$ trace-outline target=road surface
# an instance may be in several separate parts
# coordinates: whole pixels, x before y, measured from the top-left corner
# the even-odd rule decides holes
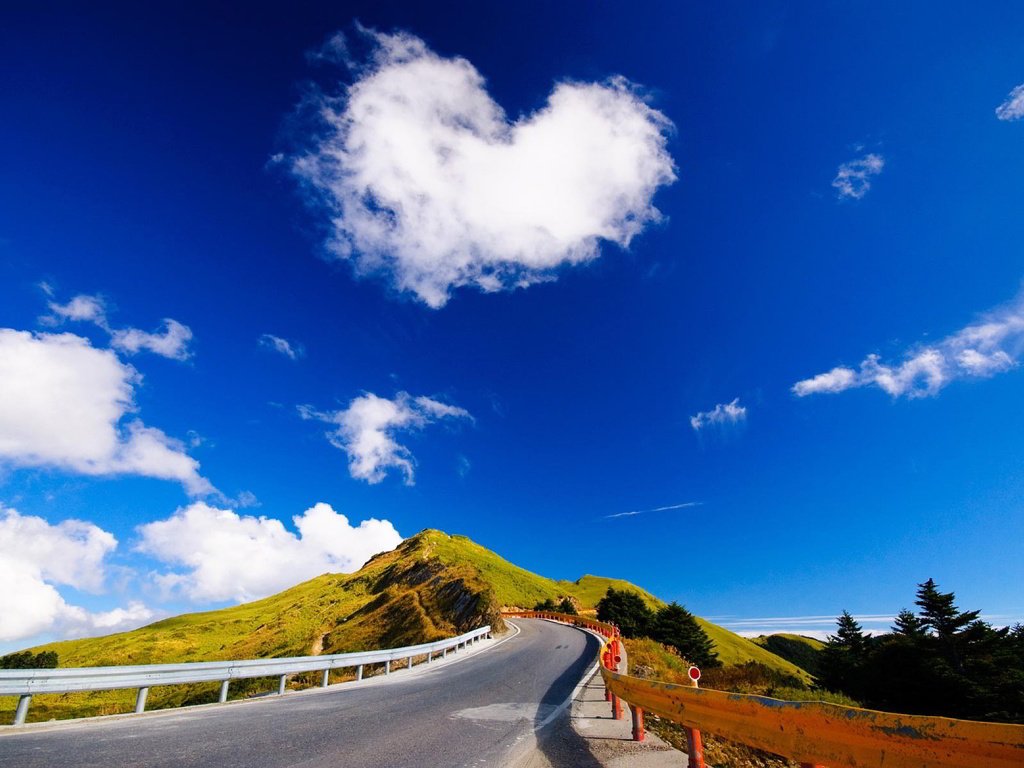
[[[136,768],[186,768],[190,766],[214,766],[221,768],[423,768],[505,766],[537,746],[536,730],[552,720],[594,660],[599,641],[578,630],[538,620],[515,619],[521,633],[490,648],[451,661],[349,686],[342,684],[324,690],[222,705],[164,711],[136,717],[84,720],[40,729],[0,732],[0,765],[21,768]]]

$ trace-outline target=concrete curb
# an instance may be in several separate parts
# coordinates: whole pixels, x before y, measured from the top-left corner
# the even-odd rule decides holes
[[[669,745],[648,729],[644,742],[633,742],[632,737],[632,723],[630,709],[624,705],[622,720],[612,719],[611,704],[605,701],[604,686],[600,673],[595,673],[581,689],[572,706],[569,725],[586,743],[593,757],[605,768],[680,768],[688,765],[687,756]]]

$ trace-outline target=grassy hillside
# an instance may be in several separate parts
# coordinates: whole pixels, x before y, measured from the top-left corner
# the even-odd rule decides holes
[[[584,611],[592,611],[609,587],[637,592],[653,609],[664,605],[656,597],[625,581],[587,575],[574,582],[552,580],[524,570],[465,537],[428,529],[404,541],[396,550],[376,556],[354,574],[325,574],[259,601],[223,609],[174,617],[128,632],[99,637],[59,642],[32,649],[57,651],[61,667],[180,662],[338,653],[414,644],[456,634],[486,623],[501,629],[500,608],[530,608],[547,598],[573,597]],[[134,702],[133,690],[35,697],[29,716],[34,720],[130,711]],[[786,674],[807,675],[789,662],[716,625],[700,620],[726,665],[756,660]],[[148,705],[155,708],[216,700],[216,684],[153,688]],[[247,695],[260,689],[261,683],[232,683],[232,695]],[[0,698],[0,720],[13,714],[14,698]],[[270,689],[273,683],[265,681],[262,689]]]
[[[427,532],[404,541],[396,550],[376,556],[355,574],[325,574],[265,599],[221,610],[181,615],[128,632],[49,644],[32,650],[56,650],[61,667],[184,662],[336,653],[400,646],[441,639],[489,623],[499,629],[503,626],[494,592],[473,565],[457,561],[445,562],[431,555],[431,543],[443,534]],[[135,697],[132,690],[34,697],[29,719],[35,720],[131,711]],[[150,692],[149,707],[156,708],[216,700],[216,685],[156,687]],[[270,682],[232,683],[232,695],[246,695],[272,686]],[[13,698],[0,698],[0,720],[9,720],[16,702]]]
[[[752,640],[759,646],[795,664],[813,675],[818,675],[818,665],[819,653],[825,644],[816,639],[800,635],[781,633],[776,633],[769,635],[763,635]]]
[[[502,607],[529,609],[548,598],[557,599],[566,596],[574,597],[584,610],[593,610],[610,587],[637,592],[653,609],[665,604],[649,593],[625,580],[586,575],[576,581],[554,580],[533,573],[511,563],[492,551],[477,544],[467,537],[459,535],[448,535],[442,532],[429,529],[418,535],[426,541],[426,550],[446,564],[471,564],[491,587]]]

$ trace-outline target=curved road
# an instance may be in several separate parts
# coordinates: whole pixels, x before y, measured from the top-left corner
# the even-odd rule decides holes
[[[220,768],[420,768],[506,766],[535,746],[534,733],[553,719],[594,660],[598,646],[596,638],[578,630],[538,620],[515,619],[522,632],[504,642],[449,661],[353,685],[340,684],[329,689],[222,705],[164,711],[137,717],[90,720],[0,734],[0,765],[25,768],[138,766],[148,768],[185,768],[191,766],[216,766]]]

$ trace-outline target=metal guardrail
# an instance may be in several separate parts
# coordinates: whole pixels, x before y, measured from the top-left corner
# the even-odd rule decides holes
[[[489,625],[458,636],[430,643],[391,649],[330,655],[171,664],[18,670],[0,670],[0,696],[19,696],[13,725],[23,725],[33,695],[138,688],[135,713],[144,711],[149,688],[153,686],[208,682],[221,682],[219,702],[226,702],[230,680],[275,676],[279,678],[278,694],[284,694],[287,676],[300,673],[323,671],[322,686],[327,688],[330,670],[357,667],[357,680],[362,679],[363,667],[369,664],[385,664],[385,674],[390,674],[392,662],[406,660],[408,667],[413,667],[413,657],[427,655],[426,663],[432,662],[436,653],[445,658],[449,650],[457,650],[492,635]]]
[[[959,720],[948,718],[897,714],[816,702],[797,702],[698,688],[695,679],[692,686],[671,684],[632,677],[613,670],[617,657],[617,633],[601,632],[609,639],[599,652],[600,670],[614,717],[622,717],[619,699],[628,702],[633,711],[634,739],[643,740],[643,714],[645,710],[683,726],[687,730],[691,767],[704,768],[700,732],[704,729],[719,736],[801,762],[807,768],[821,768],[822,763],[838,768],[1016,768],[1024,767],[1024,725]],[[555,613],[525,612],[517,613],[579,625],[579,617]]]

